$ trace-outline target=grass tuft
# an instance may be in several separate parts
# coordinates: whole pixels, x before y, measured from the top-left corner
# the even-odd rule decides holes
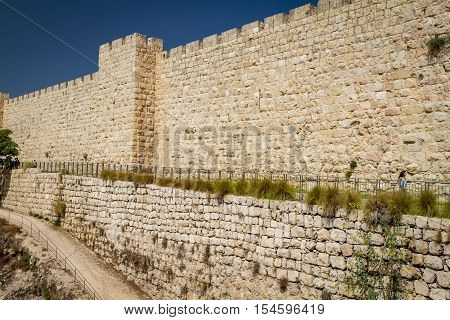
[[[54,213],[55,213],[58,218],[58,219],[63,218],[65,217],[66,209],[66,205],[64,201],[60,200],[56,200],[53,204]]]
[[[307,204],[311,206],[313,205],[317,205],[319,204],[323,194],[324,190],[321,186],[316,185],[316,186],[311,189],[311,190],[307,192],[306,200]]]
[[[240,196],[248,195],[249,189],[249,183],[247,180],[243,179],[239,180],[235,183],[235,190],[237,195],[242,195]]]
[[[278,181],[273,184],[273,192],[274,198],[278,200],[289,201],[293,201],[295,198],[294,188],[286,181]]]
[[[223,201],[225,196],[229,194],[233,193],[233,185],[232,181],[228,180],[220,180],[215,183],[214,189],[215,193],[216,191],[217,197],[220,201]]]
[[[328,187],[324,189],[326,190],[322,193],[323,198],[320,201],[324,208],[324,216],[329,217],[335,217],[338,210],[341,206],[340,191],[337,187]]]
[[[432,217],[437,215],[437,209],[438,203],[436,195],[430,190],[422,190],[418,198],[418,207],[420,211],[421,214]]]

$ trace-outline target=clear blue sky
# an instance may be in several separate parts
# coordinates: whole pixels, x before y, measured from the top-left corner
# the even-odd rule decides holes
[[[99,45],[135,32],[163,39],[166,50],[195,40],[258,20],[278,13],[285,12],[309,2],[314,4],[318,1],[296,0],[194,0],[187,1],[175,0],[146,1],[130,0],[126,1],[88,0],[0,0],[0,91],[9,93],[14,97],[79,77],[97,70],[95,65],[62,44],[5,5],[5,2],[85,55],[92,61],[97,62]]]

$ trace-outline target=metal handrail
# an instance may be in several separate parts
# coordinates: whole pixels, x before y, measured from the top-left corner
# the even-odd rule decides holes
[[[21,215],[8,211],[7,219],[14,224],[18,225],[33,237],[43,244],[47,250],[55,256],[55,259],[59,261],[64,264],[64,268],[79,282],[84,291],[91,299],[96,300],[101,300],[101,296],[99,294],[69,259],[62,251],[58,249],[54,242],[49,239],[32,221],[26,218]],[[5,217],[5,215],[1,215],[1,217]],[[15,216],[18,219],[14,219]]]

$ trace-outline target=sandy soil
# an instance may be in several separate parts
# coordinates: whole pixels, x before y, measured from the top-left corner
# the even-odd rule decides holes
[[[148,299],[149,297],[133,284],[126,280],[125,277],[115,270],[62,228],[54,227],[47,222],[30,216],[22,215],[33,222],[41,231],[46,236],[57,245],[59,250],[65,254],[78,270],[95,289],[100,295],[102,299],[115,300],[133,300]],[[43,251],[43,246],[39,244],[28,235],[22,244],[39,258],[49,254]],[[4,218],[8,216],[8,211],[0,208],[0,217]],[[13,213],[20,216],[21,214],[15,212]]]

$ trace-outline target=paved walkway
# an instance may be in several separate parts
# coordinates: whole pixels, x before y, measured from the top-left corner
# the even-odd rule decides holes
[[[59,250],[65,254],[78,270],[95,289],[101,295],[102,299],[109,300],[139,300],[148,298],[145,294],[125,279],[125,277],[111,267],[83,244],[76,239],[66,231],[64,229],[52,226],[50,223],[33,217],[14,212],[14,214],[25,217],[38,227],[41,231],[46,236],[57,245]],[[8,217],[8,211],[0,208],[0,217]]]

